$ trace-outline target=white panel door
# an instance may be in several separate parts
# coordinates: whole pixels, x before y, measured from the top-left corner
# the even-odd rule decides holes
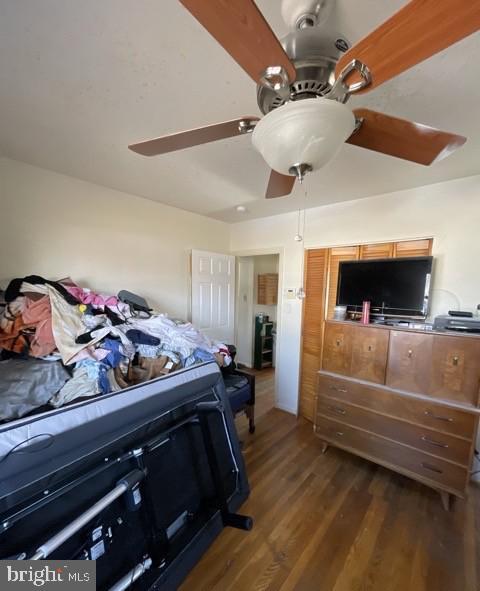
[[[234,344],[234,302],[235,280],[235,257],[227,255],[204,251],[192,250],[192,323],[200,330],[211,338],[221,341],[226,344]]]

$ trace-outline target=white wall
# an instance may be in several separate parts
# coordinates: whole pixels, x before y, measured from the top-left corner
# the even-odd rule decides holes
[[[240,256],[235,258],[237,262],[236,271],[237,282],[236,291],[236,335],[235,344],[237,348],[237,355],[236,359],[237,363],[242,364],[248,367],[253,367],[254,315],[254,304],[255,300],[254,287],[254,261],[255,257],[249,256]]]
[[[432,315],[443,312],[456,305],[466,310],[473,310],[480,302],[480,175],[467,178],[389,194],[307,210],[305,240],[305,248],[389,241],[425,237],[434,237],[433,250],[435,265],[433,278]],[[241,251],[247,244],[250,249],[284,248],[284,289],[301,286],[301,273],[302,247],[293,240],[296,230],[296,212],[238,223],[231,226],[231,252]],[[277,341],[277,367],[276,374],[277,406],[293,413],[297,413],[301,320],[302,302],[283,299]]]
[[[71,277],[83,285],[110,293],[125,289],[138,293],[160,310],[185,319],[189,312],[190,275],[189,266],[189,253],[192,248],[221,252],[229,252],[229,228],[227,224],[131,195],[7,159],[0,159],[0,281],[29,274],[36,274],[51,278]]]

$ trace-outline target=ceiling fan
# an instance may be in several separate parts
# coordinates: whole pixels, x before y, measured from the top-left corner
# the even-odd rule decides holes
[[[147,157],[253,132],[252,142],[272,169],[266,193],[267,199],[291,194],[296,178],[301,182],[306,173],[320,168],[334,156],[344,142],[428,166],[465,144],[466,138],[367,109],[350,110],[345,104],[351,95],[367,92],[480,29],[480,0],[411,0],[397,13],[352,47],[344,37],[326,28],[323,24],[334,0],[283,0],[284,17],[293,30],[282,42],[278,40],[253,0],[179,0],[257,84],[257,103],[265,117],[248,116],[129,145],[131,150]]]

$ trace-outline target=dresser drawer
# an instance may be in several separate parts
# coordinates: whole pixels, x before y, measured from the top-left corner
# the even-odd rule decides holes
[[[430,481],[430,484],[445,488],[463,496],[467,481],[468,473],[467,469],[402,445],[333,420],[317,415],[315,428],[317,436],[326,441],[392,469],[410,476]]]
[[[436,403],[395,393],[378,386],[371,386],[327,375],[319,374],[318,391],[321,396],[327,396],[395,417],[441,432],[456,435],[472,441],[474,436],[476,418],[473,414]]]
[[[325,397],[319,397],[317,404],[317,414],[356,427],[410,446],[443,459],[455,462],[468,468],[470,463],[471,442],[448,434],[434,431],[425,427],[382,415],[368,410]]]

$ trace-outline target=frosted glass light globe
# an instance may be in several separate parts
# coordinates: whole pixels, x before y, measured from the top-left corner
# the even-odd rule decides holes
[[[257,123],[252,135],[253,146],[257,149],[270,167],[279,173],[288,175],[291,167],[297,164],[309,164],[314,171],[319,169],[334,157],[344,142],[351,134],[355,127],[355,118],[351,110],[343,104],[333,100],[322,98],[314,98],[290,102],[272,111]]]

